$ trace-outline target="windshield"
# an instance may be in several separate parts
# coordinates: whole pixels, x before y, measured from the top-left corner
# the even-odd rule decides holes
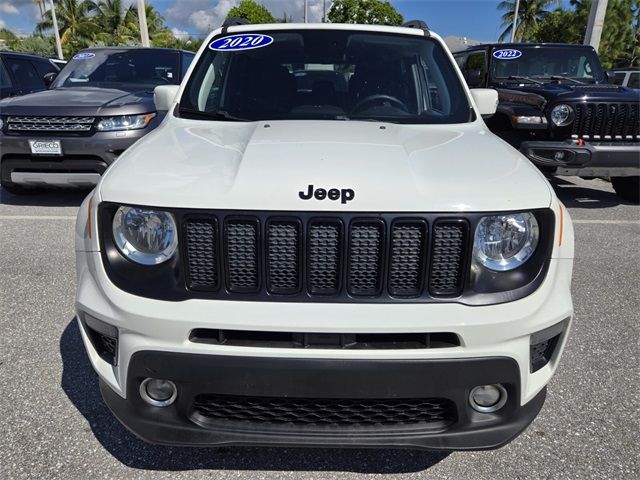
[[[152,88],[159,85],[179,83],[179,56],[178,52],[145,49],[127,50],[111,50],[85,51],[75,55],[59,74],[51,88],[84,86],[127,89]]]
[[[364,32],[324,30],[290,30],[237,35],[217,38],[202,54],[186,88],[180,103],[182,117],[236,120],[312,119],[375,120],[403,123],[460,123],[470,121],[471,110],[461,83],[443,48],[434,40],[423,37]]]
[[[493,51],[492,72],[492,77],[498,81],[515,77],[526,77],[540,79],[554,79],[551,77],[564,77],[586,83],[604,82],[604,73],[595,52],[589,48],[543,47],[528,47],[520,45],[513,49],[505,49],[497,48]],[[499,52],[516,52],[506,55]]]

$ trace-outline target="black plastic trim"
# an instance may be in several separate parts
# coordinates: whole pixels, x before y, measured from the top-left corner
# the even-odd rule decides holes
[[[370,350],[448,348],[461,346],[460,339],[457,334],[448,332],[414,333],[328,333],[268,331],[229,330],[200,328],[192,330],[189,336],[189,340],[194,343],[217,345],[268,348],[294,348]]]
[[[511,358],[501,357],[425,360],[361,360],[248,357],[188,354],[167,352],[139,351],[131,357],[127,378],[127,399],[122,398],[101,381],[100,387],[105,402],[120,421],[135,434],[149,442],[170,445],[224,445],[335,446],[471,450],[496,448],[509,442],[525,429],[542,408],[546,393],[545,389],[525,405],[520,406],[520,381],[518,363]],[[456,407],[456,422],[441,430],[393,425],[374,428],[350,427],[315,428],[295,426],[272,426],[248,423],[230,422],[201,426],[192,420],[194,398],[199,394],[211,394],[286,398],[353,399],[442,398],[450,400]],[[150,407],[140,397],[138,392],[141,381],[151,375],[173,381],[179,390],[175,404],[165,408]],[[495,383],[502,384],[508,393],[507,404],[497,412],[485,414],[474,411],[468,403],[468,394],[474,386]]]

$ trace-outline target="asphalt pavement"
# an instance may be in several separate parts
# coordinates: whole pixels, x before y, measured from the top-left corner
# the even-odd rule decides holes
[[[0,479],[164,479],[200,478],[231,479],[357,479],[374,477],[412,479],[640,479],[640,364],[639,360],[640,290],[640,207],[621,203],[605,181],[570,178],[552,182],[576,223],[576,254],[573,289],[576,316],[572,333],[558,371],[551,382],[544,410],[524,434],[500,450],[482,452],[430,453],[415,451],[327,449],[228,448],[222,449],[193,449],[152,446],[135,438],[114,419],[100,399],[96,376],[91,369],[74,322],[73,301],[75,286],[73,235],[74,217],[84,194],[48,193],[19,198],[0,190]]]

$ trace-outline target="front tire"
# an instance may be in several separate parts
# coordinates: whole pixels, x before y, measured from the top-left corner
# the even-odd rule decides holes
[[[631,176],[629,177],[613,177],[611,180],[612,185],[617,195],[621,198],[635,204],[640,204],[640,176]]]

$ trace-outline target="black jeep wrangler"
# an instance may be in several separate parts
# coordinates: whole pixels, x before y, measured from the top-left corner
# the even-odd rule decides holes
[[[611,177],[613,188],[620,197],[634,203],[640,203],[640,91],[610,84],[594,50],[591,46],[555,44],[483,44],[453,54],[469,86],[474,88],[483,87],[496,89],[500,95],[497,113],[486,121],[490,129],[523,153],[546,174],[553,175],[590,177],[603,176]]]

